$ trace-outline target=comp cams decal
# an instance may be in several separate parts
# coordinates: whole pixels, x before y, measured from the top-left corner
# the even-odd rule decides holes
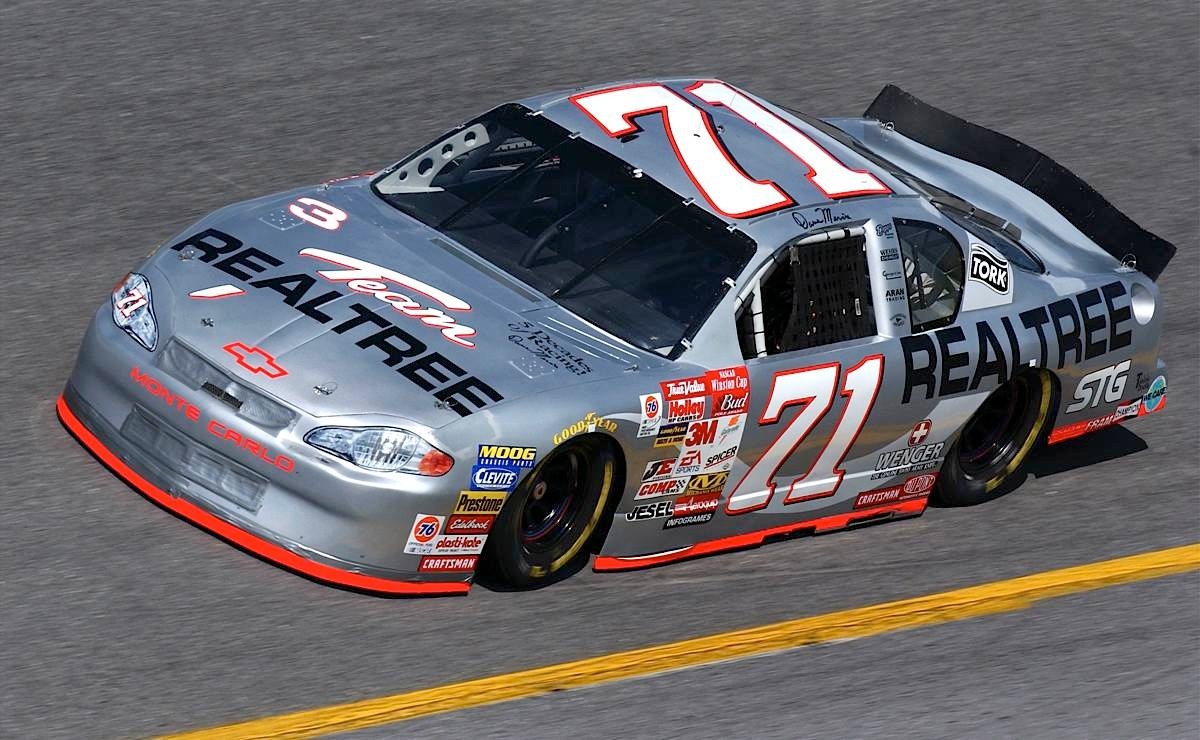
[[[316,277],[303,273],[255,277],[283,264],[281,260],[217,229],[208,229],[192,235],[171,246],[172,250],[191,253],[198,259],[255,289],[280,293],[284,303],[318,323],[330,325],[333,333],[358,338],[354,345],[363,351],[382,352],[381,362],[460,415],[466,416],[490,404],[503,400],[503,395],[415,336],[362,303],[356,302],[338,308],[342,316],[329,315],[330,305],[347,295],[337,290],[319,291]],[[403,277],[414,292],[426,289],[457,305],[469,307],[459,300],[400,274],[346,257],[342,265],[353,269],[340,271],[326,270],[322,276],[334,282],[355,281],[352,291],[358,293],[383,294],[398,301],[400,296],[388,292],[380,279]],[[457,324],[443,326],[435,314],[420,317],[422,324],[441,328],[443,338],[468,336],[454,328]],[[334,255],[320,250],[304,250],[314,257]],[[405,311],[393,304],[401,314]]]

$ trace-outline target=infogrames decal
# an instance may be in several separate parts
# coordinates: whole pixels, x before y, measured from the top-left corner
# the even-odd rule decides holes
[[[901,337],[905,377],[902,403],[944,397],[978,389],[985,380],[1001,386],[1022,367],[1032,365],[1061,370],[1069,362],[1082,363],[1128,347],[1132,341],[1132,315],[1128,290],[1121,281],[1115,282],[1015,314],[989,320],[945,327],[932,332]],[[1035,338],[1037,348],[1031,357],[1022,354],[1020,340]],[[974,347],[974,364],[968,347]]]
[[[553,444],[558,445],[573,437],[586,432],[590,433],[600,430],[611,433],[615,433],[617,429],[617,423],[610,419],[598,417],[596,412],[587,412],[584,418],[564,428],[553,436]]]

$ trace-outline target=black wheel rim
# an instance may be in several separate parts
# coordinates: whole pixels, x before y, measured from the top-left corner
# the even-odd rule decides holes
[[[1017,453],[1030,430],[1030,416],[1034,409],[1032,394],[1027,382],[1022,379],[1004,385],[989,397],[966,424],[960,438],[958,456],[963,472],[972,477],[989,477],[1004,468]]]
[[[535,555],[555,552],[561,543],[568,540],[587,497],[585,489],[588,480],[589,464],[585,456],[577,449],[567,449],[546,461],[535,480],[530,482],[530,492],[522,508],[519,530],[522,545],[528,554]]]

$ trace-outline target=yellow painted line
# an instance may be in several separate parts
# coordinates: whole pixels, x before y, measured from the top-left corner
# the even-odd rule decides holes
[[[179,739],[306,738],[388,724],[418,717],[535,696],[557,690],[571,689],[850,638],[860,638],[888,632],[1021,609],[1050,598],[1192,571],[1200,568],[1200,543],[1056,570],[924,596],[797,619],[437,687],[269,717],[170,736]]]

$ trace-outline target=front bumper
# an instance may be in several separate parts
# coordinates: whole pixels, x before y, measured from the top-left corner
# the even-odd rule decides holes
[[[102,320],[94,322],[85,338],[75,370],[56,406],[59,419],[84,447],[145,497],[194,524],[263,559],[316,580],[357,590],[394,595],[464,594],[469,591],[472,572],[416,573],[419,556],[404,554],[404,544],[419,511],[444,507],[455,496],[429,490],[412,494],[349,482],[315,454],[304,457],[293,446],[281,448],[293,454],[295,469],[285,474],[240,450],[222,449],[200,424],[182,422],[175,408],[169,415],[128,378],[130,365],[152,366],[148,356]],[[211,417],[232,428],[244,421],[226,414],[227,410],[157,369],[161,381],[202,408],[203,419]],[[247,504],[247,496],[259,497]]]

